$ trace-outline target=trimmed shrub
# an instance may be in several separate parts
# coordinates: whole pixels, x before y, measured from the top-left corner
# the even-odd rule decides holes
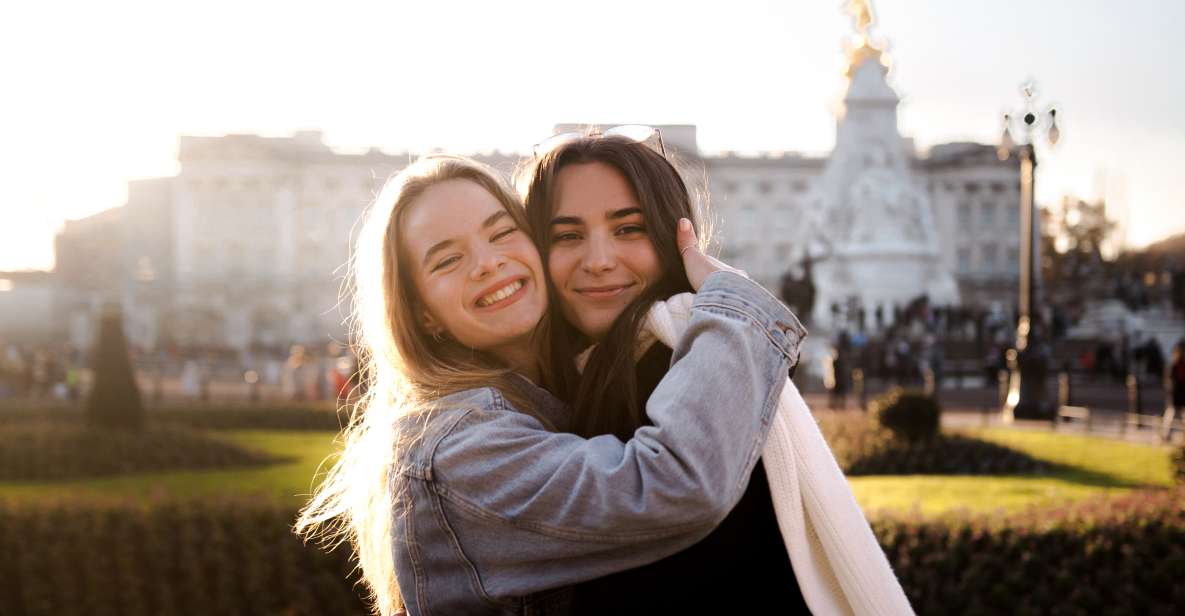
[[[206,406],[184,406],[164,407],[151,410],[149,416],[155,421],[174,423],[200,428],[215,430],[229,430],[250,429],[339,431],[348,423],[350,407],[335,408],[331,402],[324,404],[292,405]]]
[[[99,334],[92,360],[94,382],[86,403],[87,424],[93,427],[139,431],[144,426],[144,410],[132,368],[122,325],[122,317],[118,308],[106,308],[101,317]]]
[[[314,404],[281,404],[261,403],[238,406],[226,405],[172,405],[147,408],[146,415],[149,424],[172,424],[212,430],[231,430],[254,429],[281,430],[338,431],[348,422],[349,408],[335,409],[332,403]],[[0,426],[31,422],[58,423],[82,423],[84,414],[78,409],[70,407],[49,408],[20,408],[0,409]]]
[[[278,458],[247,449],[219,437],[176,426],[151,426],[140,432],[92,428],[76,423],[22,423],[0,426],[0,480],[59,480],[180,469],[208,469],[263,465],[278,462]]]
[[[941,408],[934,398],[919,391],[895,388],[873,400],[870,406],[871,414],[880,425],[898,437],[910,441],[918,441],[934,437],[939,432]]]
[[[366,605],[352,586],[357,579],[345,548],[327,554],[314,545],[306,545],[289,530],[296,511],[266,500],[220,499],[185,501],[166,500],[145,506],[117,502],[69,501],[20,505],[0,502],[0,608],[5,615],[68,614],[154,615],[159,614],[291,614],[304,615],[367,614]]]
[[[1177,614],[1185,601],[1185,586],[1179,579],[1185,568],[1185,489],[1138,492],[1118,497],[1101,497],[1068,506],[1032,509],[1002,517],[952,515],[937,521],[920,522],[900,517],[876,520],[872,525],[917,614],[1094,614],[1098,613]]]
[[[1052,469],[1052,465],[1022,452],[994,443],[959,434],[940,434],[928,439],[912,441],[897,438],[863,414],[851,413],[826,413],[819,416],[819,426],[841,467],[847,475],[924,474],[989,475],[1042,474]]]
[[[0,603],[6,615],[57,614],[365,614],[366,609],[345,547],[326,554],[314,545],[304,545],[289,529],[296,512],[270,501],[217,499],[189,501],[164,500],[145,505],[115,502],[67,500],[56,503],[0,504]],[[1098,498],[1069,506],[1038,508],[1001,516],[950,514],[938,520],[919,521],[900,515],[874,520],[872,526],[917,614],[1093,614],[1097,613],[1176,614],[1185,601],[1180,572],[1185,570],[1185,488]]]

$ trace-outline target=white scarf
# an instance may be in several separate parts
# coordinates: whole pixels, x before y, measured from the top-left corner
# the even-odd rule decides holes
[[[913,614],[910,604],[808,407],[793,382],[788,379],[780,397],[763,454],[763,459],[777,519],[800,590],[810,610],[817,616],[836,614],[883,615]],[[693,294],[685,293],[654,304],[647,315],[642,340],[654,338],[673,349],[690,321]]]

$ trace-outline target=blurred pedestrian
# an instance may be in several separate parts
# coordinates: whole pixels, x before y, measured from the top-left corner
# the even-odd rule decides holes
[[[1181,414],[1185,409],[1185,342],[1179,342],[1173,348],[1169,370],[1169,378],[1172,391],[1171,398],[1171,402],[1177,414]]]
[[[842,410],[846,408],[847,379],[848,371],[844,354],[837,348],[832,350],[830,367],[829,367],[827,383],[830,389],[830,400],[829,407],[833,410]]]

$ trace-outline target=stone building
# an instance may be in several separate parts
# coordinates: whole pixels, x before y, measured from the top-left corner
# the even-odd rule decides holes
[[[665,144],[686,162],[688,183],[705,189],[717,227],[720,255],[777,293],[784,275],[801,276],[808,257],[818,293],[812,317],[825,329],[832,324],[832,305],[883,309],[886,314],[925,293],[934,304],[997,305],[1008,312],[1015,303],[1019,236],[1019,171],[1015,156],[1001,163],[993,146],[973,143],[944,143],[921,153],[897,129],[898,94],[888,84],[888,68],[864,21],[857,46],[850,49],[843,113],[837,118],[835,151],[823,158],[785,152],[748,156],[700,151],[694,125],[659,126]],[[118,252],[118,281],[110,283],[124,303],[130,340],[141,347],[281,348],[292,343],[345,339],[349,300],[338,300],[345,281],[352,229],[384,180],[407,164],[409,154],[338,153],[326,146],[317,131],[281,138],[240,135],[180,138],[178,176],[131,183],[126,207],[91,218],[119,223],[121,234],[68,225],[59,242],[60,267],[74,319],[81,322],[90,309],[84,291],[109,278],[112,249]],[[520,160],[517,154],[492,153],[474,156],[508,174]],[[98,279],[79,273],[93,265],[104,271]],[[76,256],[89,250],[105,255],[98,261]],[[581,125],[558,125],[557,133],[578,129]]]

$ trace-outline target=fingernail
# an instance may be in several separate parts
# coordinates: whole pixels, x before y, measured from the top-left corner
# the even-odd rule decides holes
[[[687,231],[691,229],[691,223],[689,219],[685,218],[681,218],[678,223],[680,231]]]

